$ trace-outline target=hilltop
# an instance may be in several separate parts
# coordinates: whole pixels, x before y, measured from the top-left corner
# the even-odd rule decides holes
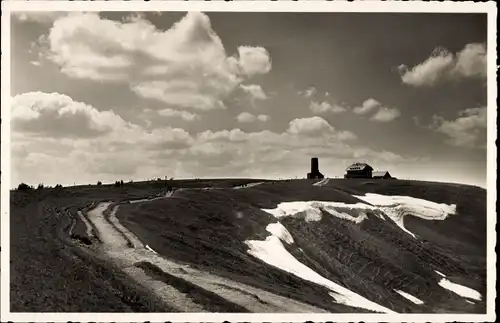
[[[127,183],[121,188],[110,185],[72,187],[11,192],[11,304],[13,311],[103,311],[317,312],[486,313],[486,189],[463,185],[397,180],[336,179],[271,181],[238,179],[170,181],[174,192],[165,192],[165,182]]]

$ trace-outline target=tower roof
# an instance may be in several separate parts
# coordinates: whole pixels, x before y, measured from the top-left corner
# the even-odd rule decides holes
[[[357,171],[364,170],[368,168],[372,169],[373,171],[373,168],[369,165],[365,163],[355,163],[351,165],[345,170],[348,171]]]

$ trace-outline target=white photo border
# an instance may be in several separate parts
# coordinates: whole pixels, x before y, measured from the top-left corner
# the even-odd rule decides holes
[[[374,322],[448,322],[452,321],[471,322],[495,321],[496,243],[496,162],[497,154],[495,145],[497,130],[496,120],[497,116],[496,46],[497,14],[496,3],[492,1],[480,3],[447,1],[443,2],[399,1],[360,1],[356,2],[334,1],[169,1],[1,1],[2,14],[1,37],[2,41],[1,76],[1,168],[1,265],[1,321],[26,322],[97,322],[101,321],[126,322],[223,322],[292,322],[319,321],[351,322],[355,321]],[[488,68],[487,81],[488,102],[487,125],[487,314],[482,314],[324,314],[264,313],[242,314],[204,313],[16,313],[10,312],[10,252],[9,248],[10,200],[10,38],[10,16],[12,11],[160,11],[277,12],[356,12],[465,13],[487,13],[488,26],[487,43],[487,64]]]

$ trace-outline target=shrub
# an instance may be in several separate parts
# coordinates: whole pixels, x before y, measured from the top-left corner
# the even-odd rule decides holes
[[[98,186],[102,185],[102,183],[103,182],[99,181],[97,183]]]
[[[38,184],[37,189],[43,189],[44,188],[44,184],[43,183],[39,183],[41,184]]]
[[[56,183],[55,188],[62,188],[62,185],[61,184],[57,184]]]

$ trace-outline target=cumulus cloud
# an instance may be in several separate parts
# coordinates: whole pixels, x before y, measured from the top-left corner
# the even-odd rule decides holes
[[[68,14],[67,12],[49,11],[16,11],[12,12],[12,16],[17,19],[24,22],[25,21],[41,23],[53,23],[55,20]]]
[[[361,106],[355,107],[353,110],[354,113],[360,115],[365,115],[373,113],[369,120],[379,122],[389,122],[394,120],[401,116],[400,110],[396,108],[390,108],[383,105],[378,101],[372,98],[371,98],[364,101]]]
[[[438,116],[433,116],[433,123],[431,126],[432,129],[447,136],[446,143],[452,146],[468,148],[486,148],[487,107],[479,107],[477,108],[471,108],[464,110],[459,113],[459,117],[454,120],[446,120],[442,117]]]
[[[401,113],[398,109],[394,108],[381,107],[370,119],[374,121],[381,122],[389,122],[394,120],[399,117]]]
[[[436,48],[425,61],[410,68],[407,65],[403,64],[398,67],[401,77],[403,83],[416,87],[431,86],[445,80],[458,80],[466,78],[472,78],[485,79],[487,74],[486,63],[486,48],[485,44],[477,43],[472,43],[466,45],[459,53],[454,54],[443,48]]]
[[[179,118],[185,121],[193,121],[199,119],[199,115],[197,114],[186,111],[175,110],[173,109],[167,108],[158,111],[158,114],[162,116],[167,117]]]
[[[348,110],[343,106],[335,104],[333,105],[326,101],[320,102],[312,101],[310,104],[309,109],[314,113],[318,114],[322,114],[330,112],[336,114],[345,112]]]
[[[255,121],[256,119],[256,118],[253,114],[246,112],[241,112],[236,118],[238,122],[243,123],[251,123]]]
[[[311,154],[317,156],[323,161],[323,168],[339,164],[338,174],[342,175],[345,165],[357,159],[368,159],[374,163],[393,164],[404,162],[408,158],[389,151],[380,151],[360,146],[352,146],[346,142],[353,139],[349,136],[346,136],[347,132],[337,131],[316,132],[315,135],[289,132],[277,133],[266,130],[258,132],[243,133],[240,129],[234,129],[214,132],[207,131],[197,136],[196,140],[201,144],[211,142],[209,155],[213,164],[218,165],[224,164],[224,171],[236,171],[243,176],[262,176],[261,174],[274,177],[287,176],[291,174],[297,174],[297,169],[308,169]],[[198,159],[202,160],[203,154],[200,149],[196,149]],[[330,170],[329,175],[334,175]]]
[[[297,118],[289,122],[289,126],[287,132],[291,134],[296,134],[313,135],[328,132],[333,132],[334,128],[324,119],[320,117],[315,116],[308,118]]]
[[[238,122],[243,123],[252,123],[258,120],[258,121],[265,122],[269,120],[271,118],[267,115],[261,114],[257,116],[247,112],[241,112],[236,118]]]
[[[316,94],[317,93],[317,89],[314,87],[309,87],[309,88],[303,91],[299,91],[298,94],[300,96],[302,96],[306,98],[310,98]]]
[[[258,99],[263,100],[267,99],[267,95],[266,94],[260,85],[250,84],[252,85],[247,85],[241,84],[240,87],[242,90],[250,95],[252,99]]]
[[[88,145],[87,139],[99,137],[99,141],[93,143],[94,146],[105,145],[106,149],[112,150],[117,149],[129,149],[137,145],[149,148],[163,146],[170,146],[176,148],[191,143],[191,136],[183,129],[167,127],[147,131],[139,126],[127,121],[112,111],[100,111],[86,103],[75,101],[68,96],[56,93],[30,92],[18,95],[12,98],[12,107],[11,120],[14,133],[26,137],[38,136],[42,138],[53,138],[77,140],[81,144]]]
[[[93,107],[84,103],[75,101],[68,96],[57,93],[30,92],[18,95],[12,98],[12,127],[14,131],[29,133],[44,136],[77,137],[96,137],[111,132],[116,128],[122,128],[128,126],[126,122],[112,111],[99,111]]]
[[[355,107],[352,111],[356,114],[363,115],[369,113],[378,108],[381,107],[381,103],[376,100],[372,98],[369,98],[362,103],[362,106]]]
[[[290,120],[288,129],[282,132],[269,131],[247,132],[237,129],[214,131],[209,130],[196,134],[191,134],[181,128],[165,127],[148,130],[128,122],[113,114],[106,114],[87,104],[73,100],[63,94],[41,94],[22,94],[13,100],[12,171],[14,183],[25,182],[36,184],[34,180],[51,185],[58,183],[69,184],[75,181],[79,183],[95,183],[98,179],[108,183],[121,179],[140,180],[165,176],[174,177],[232,176],[255,176],[285,177],[307,169],[311,155],[316,155],[325,160],[325,164],[338,165],[338,160],[345,161],[361,158],[373,160],[403,160],[399,155],[388,152],[380,152],[361,146],[350,146],[356,137],[352,132],[335,129],[325,120],[319,117]],[[56,132],[41,129],[41,124],[34,128],[26,127],[20,130],[18,121],[41,120],[48,111],[57,123],[44,123],[46,129],[57,128]],[[62,125],[69,112],[74,113],[80,121],[73,123],[71,129]],[[253,120],[263,122],[270,119],[265,115],[256,115]],[[65,136],[64,131],[72,133],[76,131],[85,134],[80,136]],[[71,178],[59,170],[73,169]],[[78,131],[76,125],[83,125],[84,131]],[[171,114],[171,110],[165,109],[164,113]]]
[[[270,120],[270,116],[268,115],[263,114],[259,114],[257,117],[258,120],[262,122],[266,122]]]
[[[47,38],[49,46],[48,58],[58,65],[63,73],[73,78],[128,84],[137,95],[180,107],[204,110],[225,109],[224,101],[233,90],[241,83],[254,75],[268,73],[271,69],[271,59],[266,49],[259,47],[240,46],[236,55],[228,56],[221,40],[212,28],[209,18],[204,13],[190,12],[167,31],[159,30],[150,22],[137,15],[124,21],[114,21],[101,18],[97,13],[73,13],[55,20]]]
[[[126,121],[112,111],[100,111],[88,104],[76,101],[68,96],[58,93],[31,92],[17,95],[11,99],[11,120],[12,128],[11,141],[13,149],[12,154],[12,179],[14,183],[36,181],[54,185],[56,183],[69,184],[74,182],[94,182],[99,179],[105,181],[113,181],[125,173],[132,178],[136,176],[163,169],[164,165],[159,166],[154,158],[159,153],[164,155],[182,152],[194,145],[194,138],[185,129],[165,127],[148,131],[137,125]],[[178,162],[169,161],[169,169],[178,169]],[[71,177],[60,169],[72,169]],[[160,162],[166,162],[163,158]]]
[[[264,74],[268,73],[271,69],[271,63],[270,56],[268,52],[265,48],[261,47],[243,46],[238,47],[239,59],[239,66],[244,73],[249,76],[253,76],[257,74]]]

